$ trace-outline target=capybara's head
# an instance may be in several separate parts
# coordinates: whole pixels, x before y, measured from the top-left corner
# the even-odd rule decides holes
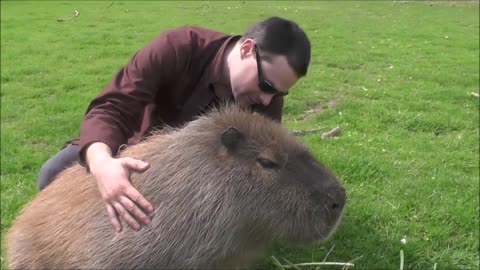
[[[298,243],[326,240],[335,229],[341,217],[346,200],[345,190],[332,172],[313,157],[306,146],[284,127],[257,113],[252,114],[236,106],[228,106],[201,117],[184,128],[182,132],[188,139],[178,141],[191,141],[202,153],[199,159],[199,163],[213,163],[217,165],[206,168],[211,172],[216,171],[215,176],[223,180],[222,189],[237,210],[232,216],[239,215],[242,222],[251,222],[249,229],[270,239]],[[210,149],[206,153],[203,149]]]

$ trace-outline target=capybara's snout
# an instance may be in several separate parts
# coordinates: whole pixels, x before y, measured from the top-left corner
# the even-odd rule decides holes
[[[345,189],[342,185],[338,183],[327,188],[326,193],[324,204],[327,210],[327,214],[330,215],[330,219],[336,222],[341,216],[346,202],[346,193]]]
[[[342,218],[347,199],[347,196],[345,188],[335,176],[329,172],[325,174],[326,171],[322,171],[323,173],[316,179],[311,192],[313,200],[313,220],[317,223],[313,226],[317,227],[314,239],[320,241],[328,239],[335,231],[339,223]]]

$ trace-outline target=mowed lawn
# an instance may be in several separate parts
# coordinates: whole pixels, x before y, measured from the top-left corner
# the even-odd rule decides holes
[[[337,137],[321,140],[322,131],[298,137],[309,146],[316,157],[334,170],[347,189],[348,200],[343,221],[330,241],[313,246],[297,247],[280,244],[271,253],[283,264],[314,262],[353,262],[353,269],[399,269],[403,252],[403,269],[479,269],[479,1],[457,2],[434,2],[381,1],[377,2],[278,1],[139,2],[127,1],[85,2],[71,1],[39,2],[1,1],[1,226],[2,238],[17,213],[37,192],[36,178],[41,165],[61,148],[64,142],[77,136],[80,123],[88,103],[106,84],[117,70],[140,48],[164,29],[185,24],[195,24],[241,35],[249,24],[272,15],[282,16],[296,21],[305,29],[312,42],[312,58],[308,75],[297,83],[286,98],[283,124],[291,130],[341,127],[342,133]],[[269,256],[258,267],[278,269]],[[81,15],[64,22],[57,22],[58,18],[67,18],[77,10]],[[341,265],[320,268],[341,269]]]

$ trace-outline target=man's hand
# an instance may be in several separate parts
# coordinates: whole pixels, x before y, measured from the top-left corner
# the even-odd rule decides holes
[[[120,232],[122,228],[119,219],[119,215],[133,230],[140,230],[142,226],[151,223],[147,213],[153,212],[153,206],[131,185],[129,177],[130,171],[143,172],[149,168],[149,164],[129,157],[119,158],[112,158],[108,146],[102,143],[94,143],[88,147],[86,155],[90,170],[96,179],[99,190],[104,201],[111,221],[116,231]]]

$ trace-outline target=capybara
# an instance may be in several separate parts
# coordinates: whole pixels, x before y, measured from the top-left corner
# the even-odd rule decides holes
[[[117,233],[113,228],[93,176],[83,167],[77,164],[65,170],[23,209],[9,230],[7,237],[7,261],[10,269],[150,269],[154,268],[183,269],[200,268],[204,269],[253,267],[258,260],[267,255],[273,243],[307,244],[327,239],[336,228],[341,217],[346,200],[345,190],[331,171],[312,156],[307,147],[285,128],[264,116],[230,105],[210,111],[180,128],[170,128],[169,132],[151,135],[138,144],[127,148],[118,155],[133,157],[150,163],[150,168],[142,174],[132,173],[131,182],[155,207],[151,223],[136,232],[123,222],[123,231]]]

